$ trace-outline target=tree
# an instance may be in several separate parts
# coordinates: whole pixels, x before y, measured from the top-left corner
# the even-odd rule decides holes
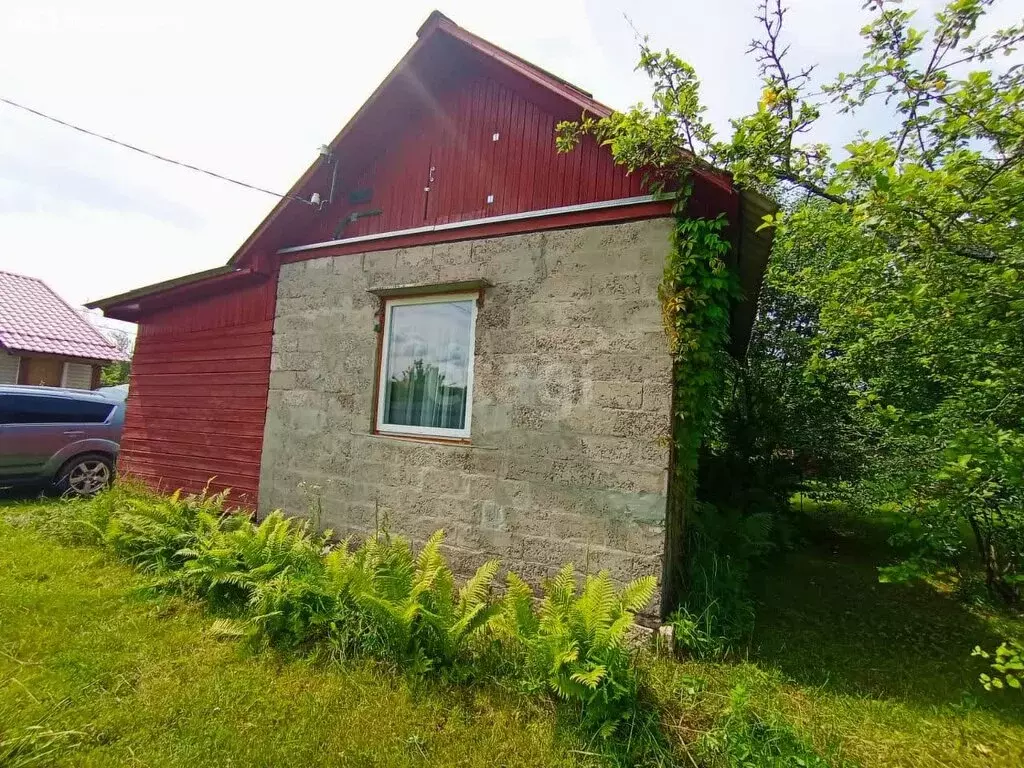
[[[101,370],[101,386],[115,386],[129,383],[131,368],[131,358],[134,349],[135,339],[132,335],[119,330],[108,330],[108,335],[120,351],[127,356],[129,360],[111,362]]]
[[[593,133],[628,169],[644,172],[654,190],[684,186],[694,167],[713,166],[730,170],[739,185],[777,195],[786,205],[763,224],[778,229],[766,295],[775,303],[761,307],[759,325],[763,330],[782,317],[813,325],[802,361],[787,372],[769,349],[753,347],[754,363],[800,385],[793,390],[802,398],[841,388],[851,394],[845,406],[828,397],[845,441],[872,472],[860,490],[899,504],[909,518],[918,553],[909,566],[887,572],[887,576],[916,576],[933,567],[958,564],[966,555],[958,524],[968,526],[990,590],[1009,603],[1020,599],[1024,567],[1024,285],[1024,111],[1024,66],[997,62],[1024,41],[1024,24],[984,33],[979,31],[995,0],[949,0],[926,30],[898,0],[870,1],[861,65],[854,71],[822,79],[814,66],[792,68],[782,33],[787,12],[779,0],[762,0],[758,14],[763,34],[751,44],[762,82],[761,100],[750,114],[732,120],[730,137],[719,139],[704,116],[696,71],[671,52],[655,52],[643,43],[639,65],[653,80],[653,105],[559,126],[558,146],[568,150],[583,133]],[[890,124],[861,130],[839,153],[811,138],[826,110],[855,114],[875,103],[886,104]]]

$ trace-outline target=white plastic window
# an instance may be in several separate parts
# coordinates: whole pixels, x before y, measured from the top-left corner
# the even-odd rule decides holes
[[[385,299],[383,338],[377,409],[377,430],[382,433],[464,439],[470,436],[477,293]]]

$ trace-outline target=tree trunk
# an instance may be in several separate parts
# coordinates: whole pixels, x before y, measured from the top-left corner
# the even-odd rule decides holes
[[[1005,571],[1000,564],[999,552],[989,536],[982,532],[982,528],[975,515],[968,513],[967,517],[975,537],[980,558],[985,571],[986,587],[990,594],[1009,605],[1016,605],[1020,599],[1019,590],[1005,579]]]

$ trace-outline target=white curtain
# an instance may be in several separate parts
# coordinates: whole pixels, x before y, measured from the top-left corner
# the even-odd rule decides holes
[[[389,334],[383,420],[386,424],[449,429],[463,429],[465,425],[472,309],[471,301],[422,303],[390,306]]]

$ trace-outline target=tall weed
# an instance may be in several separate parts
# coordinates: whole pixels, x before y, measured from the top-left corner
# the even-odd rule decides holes
[[[763,513],[749,514],[701,503],[691,522],[688,538],[687,565],[687,588],[681,604],[668,620],[673,626],[676,645],[680,651],[696,658],[720,658],[740,650],[753,629],[755,611],[748,584],[751,564],[772,549],[773,516]]]

